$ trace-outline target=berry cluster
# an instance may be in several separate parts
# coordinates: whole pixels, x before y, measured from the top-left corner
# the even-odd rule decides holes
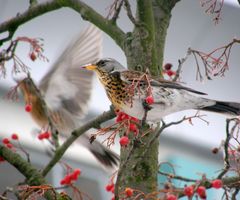
[[[4,138],[3,137],[2,142],[5,146],[6,147],[13,150],[14,146],[11,142],[11,140],[18,140],[19,138],[17,134],[15,133],[12,134],[10,139],[8,138]],[[0,163],[5,161],[3,157],[0,157]]]
[[[105,186],[105,190],[108,192],[112,192],[110,193],[114,194],[115,184],[111,181],[110,183]],[[115,199],[114,195],[111,199],[111,200],[115,200]]]
[[[81,174],[81,170],[80,169],[76,169],[71,173],[67,174],[60,182],[61,185],[69,185],[71,184],[78,179],[79,175]]]
[[[11,139],[14,140],[18,140],[19,138],[17,134],[15,133],[12,134],[10,139],[8,138],[4,138],[3,137],[2,142],[7,148],[11,149],[15,146],[11,143]]]
[[[137,123],[139,123],[139,119],[138,119],[134,117],[132,117],[123,112],[118,111],[117,113],[116,122],[117,123],[124,123],[124,124],[127,128],[127,133],[131,132],[135,134],[136,135],[138,134],[139,130],[137,126]],[[127,146],[130,142],[130,141],[127,135],[125,135],[121,137],[119,142],[121,146]]]
[[[206,192],[206,188],[203,186],[199,186],[196,190],[196,192],[201,199],[206,199],[207,195]],[[194,186],[192,185],[188,186],[187,185],[184,189],[184,194],[188,197],[190,198],[191,197],[194,195]],[[211,181],[211,187],[217,189],[219,189],[223,187],[223,185],[222,180],[218,179],[214,179],[216,180]]]

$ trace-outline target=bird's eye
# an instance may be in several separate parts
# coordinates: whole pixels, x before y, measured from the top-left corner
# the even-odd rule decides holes
[[[104,60],[100,60],[98,63],[98,66],[104,66],[106,62]]]

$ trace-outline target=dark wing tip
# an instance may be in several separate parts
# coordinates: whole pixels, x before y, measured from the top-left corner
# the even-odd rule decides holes
[[[91,149],[92,150],[90,150],[92,154],[96,157],[96,159],[106,167],[114,168],[112,167],[117,166],[118,166],[119,162],[119,156],[110,150],[109,151],[106,147],[103,152],[100,153]]]

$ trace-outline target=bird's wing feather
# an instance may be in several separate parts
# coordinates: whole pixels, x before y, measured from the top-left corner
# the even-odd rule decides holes
[[[202,95],[206,95],[206,93],[201,92],[188,87],[186,87],[178,83],[170,81],[163,80],[159,81],[155,80],[151,80],[151,82],[150,82],[152,86],[158,86],[166,88],[177,89],[188,91],[196,94]]]
[[[149,81],[152,87],[153,86],[159,86],[164,88],[179,89],[188,91],[194,93],[202,95],[206,95],[207,94],[199,91],[197,91],[188,87],[186,87],[178,83],[170,81],[163,79],[154,79],[150,77],[149,76]],[[122,72],[121,73],[120,77],[122,81],[129,83],[132,83],[132,81],[138,81],[142,83],[143,84],[147,84],[146,78],[143,77],[144,73],[137,71],[131,71],[127,70]],[[140,80],[138,79],[142,77],[142,79]]]
[[[76,121],[82,117],[86,110],[87,104],[89,100],[92,87],[93,72],[82,69],[81,68],[83,65],[96,62],[101,56],[102,50],[102,32],[92,24],[86,30],[81,33],[79,37],[70,44],[65,50],[50,70],[43,78],[40,83],[39,87],[46,102],[48,106],[52,111],[62,113],[66,113],[71,114],[67,117],[72,116],[72,121]]]

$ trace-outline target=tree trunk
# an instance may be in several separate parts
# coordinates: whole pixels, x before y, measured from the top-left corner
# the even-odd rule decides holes
[[[138,0],[137,3],[136,25],[133,32],[128,35],[124,51],[127,58],[128,69],[139,70],[144,72],[149,71],[151,75],[158,76],[162,76],[161,72],[163,61],[165,40],[167,31],[171,16],[171,10],[177,2],[168,0],[167,7],[163,2],[163,0]],[[116,184],[117,188],[115,190],[116,199],[121,199],[124,189],[129,187],[147,194],[157,191],[158,187],[157,181],[158,169],[158,158],[159,140],[156,140],[146,152],[146,145],[154,136],[155,132],[151,132],[143,137],[140,143],[134,140],[127,148],[121,148],[121,164]],[[142,127],[142,132],[147,128],[146,126]],[[138,198],[141,199],[143,195]],[[144,157],[142,156],[144,151]],[[162,6],[163,3],[165,7]]]

